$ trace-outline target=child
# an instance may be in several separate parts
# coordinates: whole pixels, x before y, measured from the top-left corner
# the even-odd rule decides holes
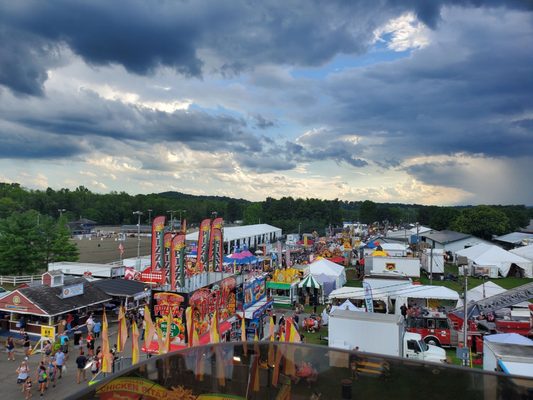
[[[31,378],[29,376],[24,383],[23,387],[23,391],[25,395],[25,399],[27,400],[31,398],[32,396],[31,390],[32,384]]]

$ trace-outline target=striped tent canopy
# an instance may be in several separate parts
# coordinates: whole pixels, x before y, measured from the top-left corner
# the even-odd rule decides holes
[[[298,285],[298,287],[302,288],[303,287],[318,289],[320,289],[321,285],[317,281],[311,274],[308,274]]]

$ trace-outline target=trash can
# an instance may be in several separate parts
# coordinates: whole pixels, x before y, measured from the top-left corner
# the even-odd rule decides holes
[[[343,379],[341,382],[341,399],[346,400],[352,399],[352,380],[350,379]]]
[[[79,346],[81,337],[82,337],[82,332],[79,330],[78,330],[74,332],[74,344],[75,346]]]

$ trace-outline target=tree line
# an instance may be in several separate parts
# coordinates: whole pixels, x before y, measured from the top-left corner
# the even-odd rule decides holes
[[[131,195],[124,192],[94,193],[81,185],[74,190],[64,189],[29,190],[16,183],[0,183],[0,273],[12,273],[6,271],[36,271],[51,261],[74,260],[78,257],[75,249],[68,246],[68,232],[66,222],[86,218],[102,225],[137,224],[137,216],[134,211],[143,211],[141,223],[146,224],[156,215],[168,215],[171,210],[175,219],[181,216],[194,226],[214,212],[225,219],[226,223],[241,221],[245,224],[267,223],[281,228],[284,233],[300,233],[316,231],[324,235],[326,228],[341,226],[344,221],[376,224],[382,227],[405,226],[416,223],[438,230],[449,229],[474,235],[485,239],[511,232],[528,225],[529,219],[533,217],[533,208],[522,205],[489,205],[454,207],[407,204],[377,203],[370,200],[360,201],[324,200],[313,198],[306,199],[287,197],[276,199],[270,197],[258,202],[219,196],[198,196],[175,192]]]

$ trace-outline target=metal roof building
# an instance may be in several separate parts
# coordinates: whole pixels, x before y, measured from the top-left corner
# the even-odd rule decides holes
[[[223,236],[224,244],[227,254],[232,253],[237,248],[245,246],[249,248],[255,248],[261,245],[271,243],[281,238],[282,234],[282,229],[266,224],[257,224],[251,225],[229,227],[224,227]],[[193,242],[198,241],[198,232],[195,232],[187,234],[186,239],[187,242]]]

